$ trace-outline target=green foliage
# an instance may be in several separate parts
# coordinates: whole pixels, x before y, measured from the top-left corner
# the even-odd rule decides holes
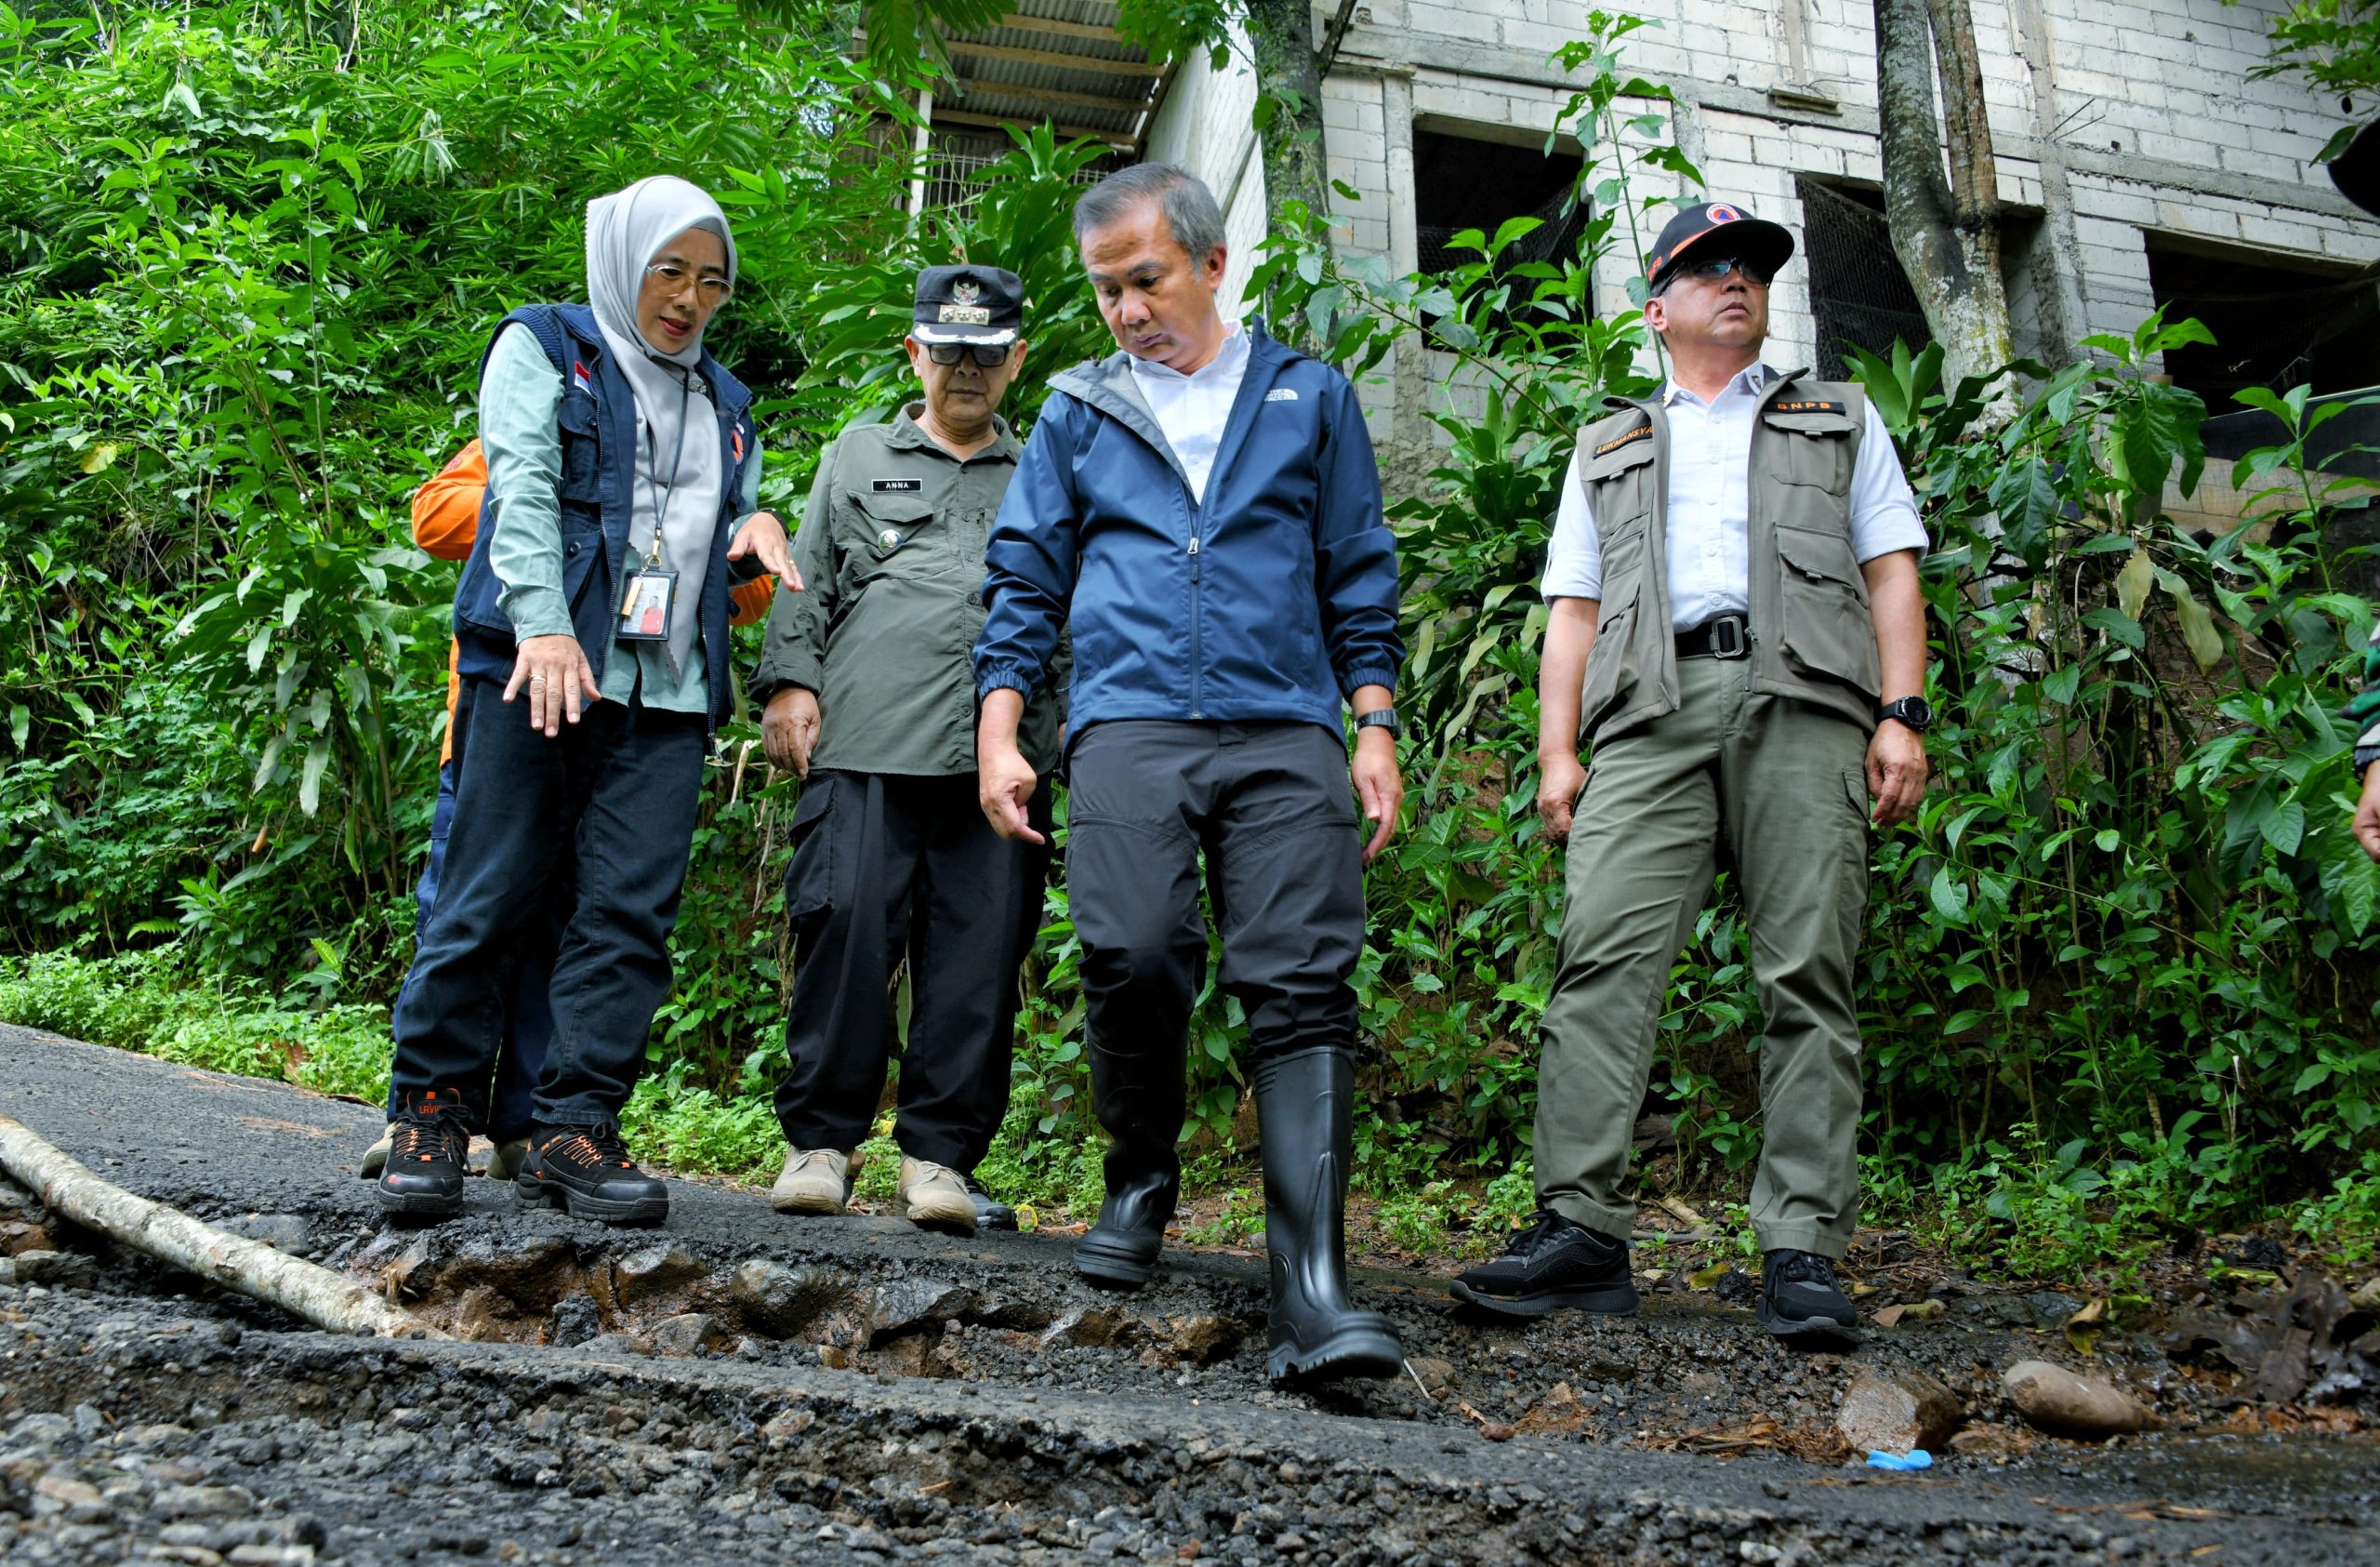
[[[2354,95],[2380,92],[2380,5],[2372,0],[2295,0],[2268,20],[2268,60],[2248,72],[2251,79],[2294,74],[2323,92],[2340,95],[2342,112],[2354,114]],[[2364,122],[2359,121],[2341,128],[2317,156],[2317,162],[2328,162],[2342,153]]]
[[[2054,373],[2030,365],[1947,388],[1939,350],[1859,357],[1858,373],[1900,446],[1937,542],[1924,571],[1934,643],[1935,784],[1914,830],[1879,838],[1861,993],[1871,1086],[1866,1135],[1885,1188],[1916,1190],[1975,1221],[1948,1236],[1985,1264],[2053,1270],[2161,1228],[2229,1222],[2337,1180],[2304,1222],[2321,1227],[2369,1211],[2380,1071],[2373,981],[2380,876],[2349,839],[2351,734],[2338,716],[2372,614],[2320,545],[2328,515],[2369,488],[2308,471],[2305,438],[2334,412],[2297,391],[2242,395],[2281,420],[2286,439],[2238,465],[2254,525],[2207,538],[2174,526],[2166,508],[2195,492],[2204,465],[2200,400],[2149,374],[2160,353],[2209,334],[2157,315],[2131,334],[2090,339],[2097,361]],[[1479,259],[1443,274],[1400,278],[1329,254],[1318,225],[1274,243],[1258,278],[1312,349],[1360,375],[1416,335],[1452,362],[1435,413],[1448,445],[1428,490],[1395,507],[1406,574],[1412,826],[1370,877],[1375,927],[1359,986],[1383,1056],[1374,1105],[1398,1134],[1415,1126],[1442,1159],[1497,1161],[1525,1136],[1533,1088],[1529,1036],[1544,1001],[1561,902],[1558,861],[1533,829],[1536,653],[1544,624],[1531,590],[1573,435],[1609,393],[1641,394],[1639,322],[1589,320],[1585,266],[1499,266],[1525,223],[1461,237]],[[1654,1089],[1673,1111],[1686,1181],[1748,1170],[1761,1146],[1753,1056],[1761,1015],[1740,911],[1722,877],[1662,1008]],[[1676,165],[1655,120],[1614,126],[1619,22],[1570,51],[1597,75],[1571,107],[1596,213],[1585,247],[1618,255],[1636,164]],[[2005,389],[2021,411],[1986,436],[1977,416]]]
[[[0,1019],[218,1071],[280,1079],[317,1091],[384,1103],[388,1090],[387,1013],[382,1007],[350,1005],[311,1008],[276,1000],[253,984],[204,978],[177,969],[172,951],[127,953],[99,962],[57,951],[0,960]]]
[[[760,393],[770,503],[795,512],[824,442],[895,404],[910,270],[963,256],[1025,274],[1034,350],[1008,407],[1026,421],[1051,373],[1107,342],[1073,265],[1067,210],[1095,148],[1027,135],[966,208],[912,226],[904,210],[910,55],[850,60],[849,9],[784,4],[578,7],[508,0],[451,11],[404,0],[358,20],[222,6],[0,14],[0,1017],[373,1098],[385,1087],[386,1003],[410,958],[410,896],[434,789],[450,573],[409,546],[404,499],[465,436],[485,333],[510,304],[578,293],[583,201],[644,173],[681,172],[734,213],[746,277],[716,347]],[[2202,538],[2167,519],[2203,468],[2198,402],[2146,372],[2202,327],[2153,318],[2084,366],[1949,388],[1937,352],[1864,359],[1858,369],[1914,475],[1929,523],[1936,786],[1915,828],[1879,839],[1862,991],[1872,1083],[1864,1152],[1884,1203],[1933,1204],[1980,1264],[2059,1268],[2157,1234],[2284,1208],[2306,1233],[2351,1254],[2380,1206],[2380,1047],[2373,994],[2380,879],[2346,839],[2351,738],[2334,717],[2371,615],[2320,539],[2354,488],[2307,469],[2306,438],[2337,412],[2290,389],[2246,394],[2286,435],[2237,467],[2256,525]],[[1406,568],[1408,827],[1371,873],[1357,1166],[1394,1239],[1417,1250],[1487,1246],[1527,1211],[1536,1044],[1563,910],[1559,858],[1534,817],[1539,567],[1574,434],[1611,395],[1650,391],[1642,323],[1593,313],[1597,268],[1632,272],[1658,219],[1630,180],[1645,166],[1697,181],[1619,54],[1636,20],[1598,15],[1561,60],[1581,84],[1561,124],[1587,151],[1579,259],[1519,262],[1527,219],[1460,237],[1469,259],[1428,277],[1333,257],[1311,218],[1269,247],[1256,279],[1277,329],[1360,377],[1409,341],[1443,357],[1433,471],[1392,508]],[[797,785],[771,775],[741,714],[714,756],[676,942],[679,976],[626,1122],[637,1147],[682,1169],[767,1175],[779,1145],[769,1106],[789,973],[779,886]],[[1680,963],[1660,1016],[1654,1106],[1674,1115],[1680,1183],[1730,1189],[1758,1154],[1757,997],[1740,911],[1724,883]],[[983,1173],[1003,1194],[1082,1216],[1098,1200],[1075,934],[1060,885],[1026,973],[1011,1111]],[[1210,1185],[1247,1185],[1237,1007],[1210,987],[1193,1022],[1193,1169]],[[867,9],[870,46],[932,11]],[[1976,415],[2005,385],[2021,408],[1985,436]],[[1202,7],[1142,9],[1209,30]]]

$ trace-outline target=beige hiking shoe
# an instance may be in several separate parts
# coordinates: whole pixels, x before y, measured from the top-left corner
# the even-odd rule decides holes
[[[782,1172],[773,1187],[770,1201],[777,1212],[836,1215],[845,1215],[856,1176],[865,1163],[865,1155],[856,1151],[788,1149]]]
[[[525,1136],[495,1145],[484,1171],[488,1178],[507,1182],[516,1181],[528,1152],[529,1141]]]
[[[384,1168],[392,1146],[394,1133],[392,1125],[365,1151],[359,1168],[359,1175],[367,1180],[376,1180]]]
[[[917,1226],[972,1236],[978,1225],[975,1206],[959,1173],[945,1165],[904,1156],[900,1167],[896,1199],[906,1218]]]

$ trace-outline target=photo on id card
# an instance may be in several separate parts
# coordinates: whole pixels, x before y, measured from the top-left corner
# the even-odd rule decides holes
[[[679,573],[674,569],[646,568],[630,575],[623,600],[615,638],[620,641],[667,642],[669,638]]]

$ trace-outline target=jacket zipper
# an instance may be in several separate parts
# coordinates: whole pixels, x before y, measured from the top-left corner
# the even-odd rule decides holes
[[[1187,547],[1190,573],[1191,597],[1190,651],[1191,671],[1191,719],[1202,719],[1203,668],[1201,645],[1201,624],[1202,620],[1200,540],[1204,518],[1203,498],[1193,503],[1192,529]]]

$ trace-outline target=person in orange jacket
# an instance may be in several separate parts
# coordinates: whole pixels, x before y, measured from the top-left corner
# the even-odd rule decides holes
[[[517,1175],[531,1120],[531,1097],[553,1028],[547,988],[561,931],[558,920],[551,928],[525,933],[499,1054],[486,1134],[496,1148],[487,1173],[508,1182]],[[463,561],[475,544],[488,476],[482,443],[475,437],[416,491],[410,511],[415,543],[435,560]],[[460,689],[456,644],[450,641],[446,733],[441,748],[438,791],[426,862],[416,890],[417,932],[433,907],[455,807],[458,762],[454,753],[454,714]],[[774,578],[764,575],[731,589],[731,625],[753,624],[768,615],[774,590]],[[359,1174],[374,1179],[385,1164],[391,1140],[386,1133],[365,1154]]]

